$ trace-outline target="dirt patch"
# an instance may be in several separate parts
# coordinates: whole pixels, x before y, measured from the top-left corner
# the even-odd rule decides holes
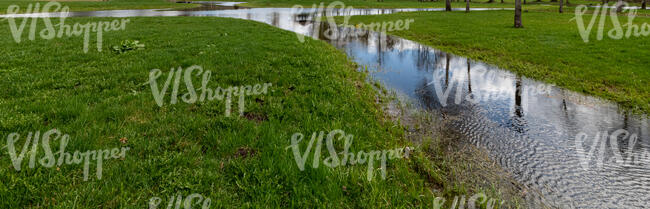
[[[254,121],[257,123],[260,123],[269,119],[267,117],[265,114],[252,112],[246,112],[245,114],[244,112],[244,117],[249,120]]]
[[[239,148],[238,148],[234,155],[235,158],[244,158],[242,159],[248,158],[254,156],[257,152],[256,150],[248,147],[241,147]]]

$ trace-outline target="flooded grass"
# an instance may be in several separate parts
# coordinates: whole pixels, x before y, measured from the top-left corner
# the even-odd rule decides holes
[[[390,120],[398,121],[400,125],[404,126],[406,138],[413,143],[421,150],[414,158],[411,169],[421,175],[431,187],[433,192],[441,194],[447,201],[442,208],[452,208],[452,200],[456,196],[481,192],[490,197],[498,197],[501,208],[548,208],[550,207],[539,201],[540,197],[537,191],[517,182],[509,173],[499,166],[496,162],[489,158],[487,150],[465,142],[461,136],[446,128],[445,120],[440,117],[440,113],[422,109],[411,103],[403,96],[394,96],[398,94],[391,91],[391,96],[384,108],[387,116]]]

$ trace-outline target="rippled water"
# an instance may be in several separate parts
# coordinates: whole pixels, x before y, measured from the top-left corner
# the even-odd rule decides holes
[[[133,16],[213,16],[239,18],[267,23],[280,28],[327,41],[346,53],[387,87],[405,95],[421,107],[440,114],[444,119],[445,126],[477,145],[488,149],[491,156],[512,173],[521,182],[542,192],[546,204],[561,208],[645,208],[650,201],[650,124],[647,117],[628,114],[622,111],[616,104],[551,86],[489,65],[446,53],[408,40],[372,32],[333,40],[326,38],[324,32],[332,28],[326,23],[312,22],[317,15],[315,10],[309,9],[298,11],[287,8],[240,8],[231,3],[219,8],[211,7],[181,11],[143,10],[126,10],[83,12],[72,12],[66,16],[128,17]],[[333,10],[330,15],[362,15],[385,14],[403,11],[416,11],[425,9],[357,9],[353,10]],[[612,137],[608,136],[621,128],[630,133]],[[36,16],[57,16],[61,14],[37,14]],[[442,9],[426,9],[437,12]]]

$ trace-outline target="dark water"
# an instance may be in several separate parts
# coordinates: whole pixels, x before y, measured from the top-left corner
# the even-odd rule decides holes
[[[227,3],[222,7],[211,7],[182,11],[140,10],[125,10],[70,13],[66,16],[126,17],[137,16],[213,16],[239,18],[263,22],[280,28],[326,41],[343,51],[388,88],[409,99],[420,107],[442,116],[446,127],[464,136],[469,142],[488,149],[492,157],[515,176],[518,181],[541,192],[545,204],[560,208],[646,208],[650,201],[650,123],[646,116],[631,115],[621,110],[616,104],[551,86],[486,64],[450,54],[404,39],[372,32],[332,39],[326,31],[343,30],[323,23],[313,21],[320,13],[311,9],[298,11],[287,8],[240,8]],[[403,11],[415,11],[423,9],[356,9],[330,11],[329,15],[363,15],[386,14]],[[625,130],[627,134],[608,136],[619,129]],[[38,16],[56,16],[59,14],[38,14]]]

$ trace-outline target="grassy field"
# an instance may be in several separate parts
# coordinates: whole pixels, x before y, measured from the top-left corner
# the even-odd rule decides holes
[[[614,27],[609,17],[605,26],[605,35],[603,40],[596,40],[597,24],[590,35],[590,41],[586,44],[581,37],[576,22],[571,20],[575,16],[572,11],[563,14],[544,12],[527,12],[523,14],[524,29],[513,29],[513,11],[490,11],[465,13],[461,12],[427,12],[405,13],[377,16],[355,16],[350,19],[351,24],[385,21],[413,18],[415,21],[408,30],[389,32],[389,33],[438,48],[445,51],[493,64],[529,77],[552,83],[576,91],[598,96],[617,102],[630,110],[650,113],[650,53],[650,36],[631,37],[618,40],[609,38],[606,33]],[[635,25],[650,24],[650,17],[637,17],[634,21]],[[627,24],[627,17],[619,16],[620,25]],[[586,25],[592,17],[586,14],[583,18]]]
[[[192,8],[199,7],[200,4],[175,3],[163,0],[110,0],[106,1],[84,0],[77,0],[65,1],[58,1],[66,6],[70,6],[70,11],[86,11],[109,10],[132,9],[163,9],[168,8],[177,9]],[[379,2],[377,1],[341,0],[346,6],[351,6],[355,8],[445,8],[445,1],[427,1],[421,2],[414,0],[387,0]],[[310,7],[314,4],[318,5],[322,2],[325,7],[335,0],[314,1],[316,0],[253,0],[238,5],[248,7],[292,7],[295,5],[301,5],[305,7]],[[546,1],[529,1],[523,5],[523,10],[557,12],[558,2],[552,2]],[[487,0],[475,1],[471,2],[471,7],[476,8],[514,8],[514,0],[504,0],[502,4],[500,0],[489,3]],[[0,0],[0,14],[7,14],[6,8],[11,5],[17,5],[21,7],[21,12],[25,12],[27,5],[37,2],[43,5],[48,1],[22,0]],[[571,12],[575,5],[597,5],[601,1],[589,0],[569,0],[570,4],[567,7],[567,11]],[[465,3],[459,0],[455,1],[452,0],[452,8],[465,8]],[[644,15],[650,15],[650,10],[638,12]],[[641,4],[635,3],[630,4],[638,6]]]
[[[350,152],[390,149],[413,145],[403,136],[404,128],[384,115],[382,98],[343,53],[321,41],[309,40],[301,44],[294,34],[260,23],[225,18],[158,17],[154,18],[131,18],[125,30],[103,33],[103,50],[98,52],[91,37],[89,53],[83,53],[81,36],[29,41],[25,33],[21,43],[13,42],[7,22],[0,22],[0,41],[3,60],[0,65],[0,137],[0,208],[145,208],[151,197],[162,197],[161,209],[169,203],[169,197],[179,194],[185,197],[195,193],[211,199],[213,208],[281,208],[291,207],[308,208],[431,207],[435,196],[445,196],[450,202],[454,195],[486,191],[492,199],[513,198],[479,174],[494,171],[482,168],[456,155],[447,155],[447,147],[431,138],[426,145],[419,145],[409,159],[389,160],[386,180],[377,176],[369,182],[366,178],[367,165],[350,165],[333,168],[322,166],[312,169],[310,156],[304,171],[300,171],[289,148],[292,134],[299,132],[309,137],[313,132],[340,129],[355,136]],[[212,72],[209,88],[272,83],[267,94],[245,97],[245,116],[225,116],[225,102],[217,100],[192,103],[170,104],[168,96],[162,108],[156,104],[148,81],[151,69],[161,69],[164,74],[158,81],[159,86],[171,68],[187,68],[193,65],[199,65]],[[19,153],[29,132],[56,129],[71,137],[65,152],[97,150],[130,147],[124,158],[103,161],[103,177],[97,180],[95,164],[91,162],[89,181],[83,181],[83,166],[79,164],[45,167],[37,162],[35,168],[28,168],[31,153],[22,162],[22,170],[18,171],[13,168],[6,141],[11,132],[20,134],[16,147]],[[116,53],[109,49],[125,40],[140,40],[145,49]],[[66,24],[111,20],[104,18],[68,18]],[[38,145],[35,159],[45,156],[43,148]],[[53,152],[58,151],[59,141],[50,141]],[[335,141],[336,150],[342,150],[342,142]],[[191,78],[195,85],[201,82],[199,76]],[[305,149],[308,139],[301,142],[301,150]],[[187,92],[183,83],[179,93]],[[237,110],[237,102],[233,102],[233,111]]]
[[[380,1],[368,0],[364,1],[358,0],[338,0],[347,6],[351,6],[355,8],[445,8],[445,1],[441,0],[435,1],[399,0],[388,0]],[[314,4],[318,5],[322,2],[326,6],[336,0],[325,0],[321,1],[315,0],[252,0],[240,5],[242,6],[257,7],[292,7],[295,5],[301,5],[305,7],[310,7]],[[502,4],[502,0],[494,0],[494,2],[490,2],[487,0],[471,0],[471,7],[480,8],[514,8],[514,0],[504,0]],[[549,10],[556,11],[559,4],[558,2],[552,2],[548,0],[541,1],[529,0],[521,6],[525,10]],[[601,3],[601,1],[589,0],[569,0],[569,6],[582,4],[587,5],[591,4],[596,5]],[[453,8],[465,8],[466,3],[462,0],[452,0],[451,2]],[[641,5],[638,3],[629,3],[632,5]]]
[[[445,1],[430,1],[422,2],[415,0],[397,0],[375,1],[371,0],[367,1],[353,0],[341,0],[347,6],[351,6],[355,8],[445,8]],[[314,4],[319,5],[322,1],[325,6],[335,1],[333,0],[316,1],[314,0],[255,0],[239,5],[243,6],[258,7],[291,7],[295,5],[302,5],[306,7],[310,7]],[[514,7],[513,0],[507,0],[503,4],[498,0],[493,3],[485,3],[488,2],[483,0],[481,1],[475,1],[472,3],[478,7],[487,7],[491,8],[510,7]],[[457,8],[464,8],[465,4],[464,1],[452,1],[452,7]],[[539,7],[539,4],[530,4],[529,6],[534,6]]]
[[[188,4],[176,3],[163,0],[111,0],[107,1],[58,1],[64,6],[68,6],[71,11],[85,11],[108,10],[138,9],[158,9],[173,8],[177,9],[182,8],[192,8],[200,6],[199,4]],[[41,7],[49,1],[18,0],[0,0],[0,14],[7,14],[7,8],[11,5],[16,5],[20,6],[21,12],[25,12],[26,8],[30,4],[40,3]]]

